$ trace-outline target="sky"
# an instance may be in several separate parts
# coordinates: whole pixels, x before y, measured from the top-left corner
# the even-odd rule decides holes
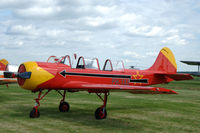
[[[12,64],[19,64],[26,61],[46,61],[49,56],[54,55],[60,57],[68,54],[72,56],[73,52],[86,57],[98,57],[102,65],[107,58],[114,60],[123,60],[126,67],[132,65],[141,69],[145,69],[151,66],[154,62],[160,50],[164,47],[169,47],[175,55],[179,71],[197,71],[197,67],[187,65],[180,63],[180,60],[185,60],[200,61],[200,0],[0,0],[0,58],[6,58]]]

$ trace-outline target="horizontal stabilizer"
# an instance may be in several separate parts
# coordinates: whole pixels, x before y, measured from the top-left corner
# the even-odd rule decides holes
[[[167,78],[178,81],[185,80],[190,80],[194,78],[189,74],[178,73],[174,74],[169,74],[161,72],[157,72],[157,73],[154,74],[157,75],[161,75],[166,77]]]
[[[146,88],[146,90],[142,90],[132,91],[129,93],[136,94],[178,94],[178,93],[172,90],[163,88],[156,87],[152,87],[152,88],[147,90]]]
[[[190,80],[194,78],[190,75],[188,74],[166,74],[166,76],[174,80],[178,81],[185,80]]]

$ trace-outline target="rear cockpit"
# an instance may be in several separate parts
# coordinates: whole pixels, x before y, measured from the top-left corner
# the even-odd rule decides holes
[[[99,62],[97,58],[89,59],[88,58],[84,59],[84,57],[80,56],[82,57],[79,57],[76,68],[79,69],[93,69],[100,70]]]

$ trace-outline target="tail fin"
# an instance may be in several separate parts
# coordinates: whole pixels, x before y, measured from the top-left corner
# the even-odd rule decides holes
[[[177,66],[175,58],[172,52],[169,48],[165,47],[163,48],[162,48],[155,62],[148,70],[153,71],[159,71],[169,73],[171,74],[176,73],[177,69]]]
[[[0,62],[0,70],[5,71],[7,67],[8,63],[9,62],[5,59],[1,59]]]

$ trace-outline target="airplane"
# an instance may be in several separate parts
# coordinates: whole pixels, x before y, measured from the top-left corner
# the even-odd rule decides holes
[[[123,62],[119,63],[121,67],[117,66],[115,68],[111,61],[112,60],[107,59],[104,64],[103,69],[100,69],[99,62],[97,58],[91,60],[85,59],[82,55],[78,58],[76,67],[74,68],[72,67],[70,57],[69,55],[64,56],[63,58],[52,63],[48,62],[34,62],[36,61],[25,62],[20,65],[17,73],[7,72],[4,73],[4,76],[9,77],[17,77],[18,84],[22,88],[34,92],[39,92],[37,97],[35,100],[35,105],[30,113],[30,118],[36,118],[40,117],[40,112],[39,110],[40,102],[50,91],[55,90],[62,96],[59,107],[59,112],[68,112],[70,108],[69,103],[65,101],[66,96],[66,92],[71,92],[86,91],[90,93],[94,93],[103,101],[103,105],[96,109],[95,114],[95,119],[105,119],[107,115],[106,107],[109,94],[113,91],[126,91],[135,94],[177,94],[175,91],[168,89],[157,87],[153,87],[149,85],[168,83],[174,80],[178,81],[183,80],[188,80],[193,79],[191,75],[187,74],[177,74],[177,65],[174,56],[172,52],[168,47],[164,47],[160,52],[155,62],[149,69],[143,70],[125,69]],[[55,61],[55,56],[51,58]],[[42,92],[47,91],[44,93]]]
[[[4,76],[4,72],[7,71],[13,72],[17,72],[18,68],[18,66],[9,64],[9,62],[5,59],[1,59],[0,62],[0,85],[5,85],[6,83],[6,85],[10,84],[17,83],[17,78],[5,78]]]

